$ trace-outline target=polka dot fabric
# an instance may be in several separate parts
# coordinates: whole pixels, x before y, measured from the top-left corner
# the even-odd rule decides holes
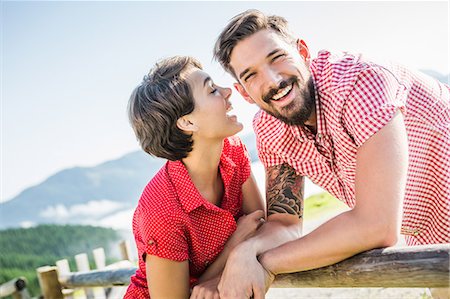
[[[361,57],[346,53],[342,55],[334,55],[326,51],[321,51],[310,67],[316,89],[317,134],[313,135],[299,126],[289,126],[263,111],[258,112],[253,123],[256,134],[259,156],[265,167],[286,163],[292,166],[300,175],[307,176],[314,182],[351,207],[355,206],[355,188],[356,156],[358,148],[368,139],[388,123],[398,110],[403,113],[408,137],[409,155],[409,163],[401,233],[406,235],[407,245],[450,243],[450,94],[448,86],[420,73],[410,71],[397,65],[380,66],[367,61]]]
[[[144,258],[148,254],[176,261],[189,260],[189,268],[191,280],[191,285],[195,284],[198,278],[215,259],[223,249],[226,242],[236,228],[236,221],[242,214],[242,185],[250,175],[250,160],[246,148],[238,137],[231,137],[224,140],[224,145],[219,165],[219,169],[224,185],[224,195],[220,207],[213,205],[202,197],[192,182],[186,168],[181,161],[168,161],[148,184],[144,190],[134,214],[133,221],[133,231],[139,256],[139,266],[135,275],[131,277],[131,283],[124,298],[150,298],[146,278],[146,270]]]

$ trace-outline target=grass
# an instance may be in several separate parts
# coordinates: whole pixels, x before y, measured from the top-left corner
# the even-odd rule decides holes
[[[348,210],[348,206],[342,202],[335,198],[329,194],[324,192],[325,193],[316,194],[309,197],[305,200],[304,207],[304,220],[314,220],[326,214],[337,213],[343,211]]]

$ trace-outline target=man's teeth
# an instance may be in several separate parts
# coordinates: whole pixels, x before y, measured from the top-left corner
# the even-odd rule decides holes
[[[290,85],[280,90],[277,94],[272,97],[273,100],[278,100],[284,96],[292,89],[292,85]]]

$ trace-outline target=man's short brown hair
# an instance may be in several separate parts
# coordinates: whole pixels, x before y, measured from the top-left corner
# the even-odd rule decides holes
[[[218,60],[224,69],[231,74],[237,79],[236,75],[230,64],[230,58],[233,50],[237,43],[252,35],[260,30],[271,29],[285,39],[289,43],[294,43],[295,45],[296,40],[289,30],[287,20],[282,17],[273,15],[268,16],[257,10],[252,9],[237,15],[233,18],[221,33],[216,41],[213,54],[216,60]]]
[[[143,150],[151,155],[174,161],[187,157],[188,153],[192,150],[193,142],[191,135],[185,133],[177,127],[177,120],[181,117],[190,113],[194,110],[194,100],[191,88],[183,75],[186,70],[192,67],[202,69],[201,64],[195,59],[191,57],[181,56],[176,56],[158,62],[152,70],[144,78],[142,83],[135,88],[129,100],[128,109],[128,113],[129,119],[138,140]]]

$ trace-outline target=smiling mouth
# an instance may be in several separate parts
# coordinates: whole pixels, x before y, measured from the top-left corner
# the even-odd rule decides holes
[[[236,115],[231,115],[230,113],[233,109],[232,105],[230,104],[227,109],[226,112],[226,114],[227,118],[231,118],[236,119]]]
[[[271,100],[276,101],[278,101],[288,95],[293,88],[293,82],[292,84],[286,87],[279,90],[271,99]]]

